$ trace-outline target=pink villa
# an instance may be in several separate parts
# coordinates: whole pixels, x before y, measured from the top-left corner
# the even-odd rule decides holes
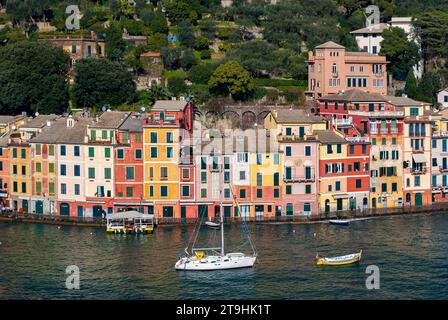
[[[357,88],[372,93],[387,94],[387,72],[386,67],[388,63],[385,56],[374,55],[366,52],[350,52],[346,51],[345,47],[334,42],[330,41],[315,47],[315,52],[309,50],[308,67],[308,88],[307,95],[317,98],[351,89]]]
[[[314,132],[317,130],[325,130],[327,126],[325,119],[306,113],[304,110],[292,109],[290,110],[275,110],[266,116],[265,121],[265,127],[273,131],[277,136],[279,147],[283,154],[284,171],[283,178],[284,189],[282,193],[282,205],[286,215],[306,215],[318,212],[318,193],[319,165],[319,142]]]

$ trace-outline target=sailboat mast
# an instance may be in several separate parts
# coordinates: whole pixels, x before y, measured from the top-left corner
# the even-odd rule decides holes
[[[224,171],[223,168],[223,164],[222,162],[220,168],[221,173],[219,179],[220,177],[220,213],[221,233],[221,255],[223,256],[225,255],[224,242],[224,223],[222,210],[223,200],[223,187],[222,182],[224,178],[223,175]],[[223,157],[222,160],[223,162]]]

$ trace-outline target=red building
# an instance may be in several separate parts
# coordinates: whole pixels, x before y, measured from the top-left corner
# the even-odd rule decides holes
[[[115,176],[115,194],[114,205],[115,211],[127,211],[134,210],[149,213],[149,203],[145,202],[143,184],[144,177],[143,138],[143,116],[137,113],[134,113],[124,121],[117,131],[117,146],[115,149],[115,160],[114,164]]]

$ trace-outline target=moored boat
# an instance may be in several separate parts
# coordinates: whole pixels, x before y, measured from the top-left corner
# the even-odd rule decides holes
[[[220,224],[219,223],[215,223],[210,221],[207,221],[206,223],[205,221],[205,225],[210,228],[213,229],[218,229],[220,228]]]
[[[362,256],[362,250],[358,253],[356,253],[342,256],[330,257],[321,257],[317,256],[316,259],[316,264],[319,265],[337,266],[342,265],[346,265],[356,263],[360,261]]]
[[[331,224],[338,225],[349,225],[350,223],[350,221],[348,220],[343,220],[331,219],[333,220],[329,220],[330,225]]]

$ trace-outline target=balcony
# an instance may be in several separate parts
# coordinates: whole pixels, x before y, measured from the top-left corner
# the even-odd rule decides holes
[[[308,176],[292,176],[286,177],[284,174],[283,178],[284,182],[288,183],[292,183],[297,182],[304,183],[315,182],[315,176],[313,175],[306,177]]]
[[[439,166],[439,168],[440,172],[445,173],[443,172],[448,172],[448,167]]]
[[[368,143],[370,141],[369,137],[361,137],[357,136],[355,137],[346,137],[346,139],[348,142],[361,143]]]
[[[145,119],[144,120],[144,125],[162,126],[166,125],[167,126],[172,126],[177,125],[180,123],[174,119],[173,120],[169,120],[167,119],[163,120],[155,118],[147,118]]]
[[[317,136],[315,135],[305,135],[301,136],[297,135],[284,135],[280,133],[278,136],[278,140],[279,142],[286,141],[315,141],[317,140]]]
[[[337,127],[350,126],[353,124],[353,120],[351,117],[347,119],[334,119],[334,125],[339,126]]]
[[[349,115],[363,116],[372,117],[379,117],[383,118],[398,117],[403,117],[405,112],[401,111],[383,111],[385,110],[377,111],[365,111],[349,110]]]
[[[422,148],[418,148],[418,149],[414,147],[413,146],[412,151],[413,153],[420,154],[425,152],[426,151]]]
[[[427,168],[425,167],[421,168],[409,168],[410,173],[413,175],[423,175],[427,173]]]
[[[336,71],[334,72],[332,72],[332,76],[335,78],[339,77],[338,76],[338,72]]]
[[[434,133],[433,131],[433,137],[448,137],[448,132],[435,131]]]

